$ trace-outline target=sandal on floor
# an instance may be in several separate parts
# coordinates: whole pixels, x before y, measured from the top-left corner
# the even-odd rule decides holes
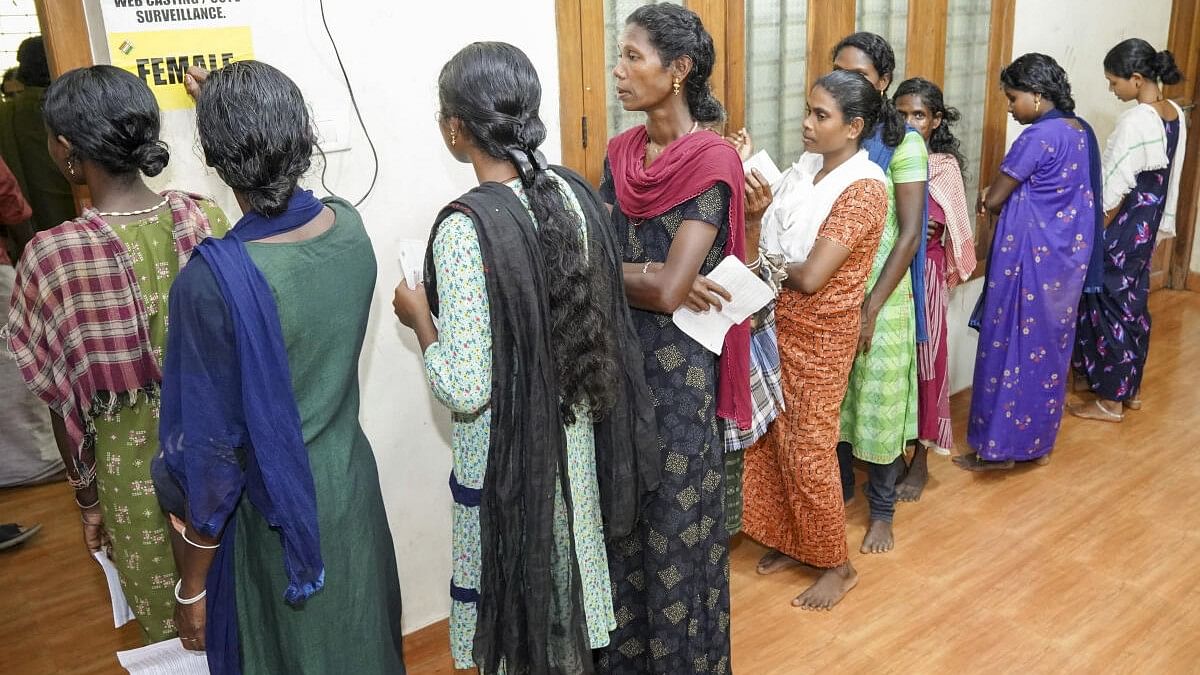
[[[1067,409],[1069,413],[1077,417],[1109,422],[1118,423],[1123,420],[1123,412],[1114,413],[1103,406],[1099,399],[1085,403],[1068,405]]]
[[[1123,402],[1125,408],[1131,410],[1138,411],[1142,409],[1142,401],[1139,396],[1135,398],[1131,398]]]
[[[960,455],[951,459],[954,465],[964,470],[975,472],[982,472],[1012,469],[1015,465],[1014,460],[996,461],[988,461],[983,459],[976,453],[972,453],[968,455]]]
[[[0,525],[0,551],[17,546],[34,536],[42,527],[39,523],[27,528],[23,528],[19,525],[14,523]]]

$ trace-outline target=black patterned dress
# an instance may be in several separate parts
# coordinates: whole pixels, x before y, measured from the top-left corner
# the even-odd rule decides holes
[[[609,564],[618,626],[607,649],[597,652],[597,672],[624,675],[706,673],[730,673],[729,539],[724,526],[724,474],[723,445],[716,418],[717,357],[678,329],[669,315],[634,309],[632,313],[644,351],[646,377],[655,406],[662,461],[662,483],[646,508],[637,531],[626,538],[609,544]],[[623,236],[626,263],[663,262],[683,220],[700,220],[718,227],[718,234],[699,273],[706,274],[721,261],[729,227],[730,190],[722,183],[648,221],[633,222],[620,212],[607,163],[600,191],[606,203],[613,205],[613,224]]]
[[[1169,165],[1159,170],[1142,171],[1133,190],[1125,196],[1117,216],[1104,232],[1104,287],[1101,292],[1083,294],[1079,308],[1075,348],[1072,363],[1076,372],[1088,381],[1090,389],[1105,400],[1124,401],[1138,397],[1149,349],[1151,318],[1148,306],[1152,260],[1159,226],[1165,210],[1169,180],[1178,145],[1180,120],[1165,122]]]

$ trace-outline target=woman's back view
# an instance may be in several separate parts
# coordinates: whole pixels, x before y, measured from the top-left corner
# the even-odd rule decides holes
[[[163,471],[155,472],[166,507],[179,516],[186,498],[188,556],[184,564],[179,614],[186,647],[207,649],[213,673],[402,673],[401,603],[394,553],[371,447],[359,423],[358,364],[373,296],[376,265],[371,243],[353,206],[337,198],[319,201],[295,184],[309,166],[313,135],[300,91],[285,75],[265,64],[241,61],[209,75],[198,98],[197,117],[206,158],[234,190],[246,214],[224,240],[204,246],[172,292],[173,319],[164,380]],[[207,616],[186,608],[207,592]],[[200,554],[218,550],[214,560]]]

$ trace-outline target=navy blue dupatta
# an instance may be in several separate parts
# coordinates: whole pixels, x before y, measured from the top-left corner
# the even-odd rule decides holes
[[[235,512],[243,493],[271,526],[280,533],[288,582],[283,598],[292,605],[301,603],[324,586],[315,490],[294,393],[279,316],[271,288],[247,252],[245,243],[289,232],[313,220],[325,206],[308,191],[295,190],[284,213],[270,218],[256,212],[247,213],[223,239],[208,238],[196,248],[192,261],[177,279],[170,293],[170,326],[164,367],[160,429],[163,452],[153,463],[154,481],[164,508],[186,519],[199,532],[210,537],[221,536],[221,546],[208,574],[206,643],[211,673],[241,673],[234,575]]]
[[[1094,236],[1084,283],[1083,294],[1101,292],[1104,287],[1104,264],[1103,260],[1104,248],[1105,217],[1102,200],[1102,180],[1101,153],[1095,132],[1087,121],[1073,112],[1066,113],[1056,107],[1037,118],[1032,125],[1055,119],[1072,119],[1078,122],[1086,135],[1088,147],[1089,178],[1092,195],[1094,228]],[[987,287],[986,283],[968,321],[968,326],[977,330],[980,328]],[[985,275],[985,279],[989,278],[991,258],[989,253]]]
[[[926,181],[925,200],[923,206],[922,231],[918,239],[918,248],[910,265],[910,272],[915,306],[916,328],[916,342],[921,343],[928,342],[927,312],[925,304],[925,279],[926,237],[923,225],[928,222],[928,181]],[[874,133],[862,142],[862,148],[868,151],[868,158],[879,166],[886,174],[897,147],[887,145],[882,138],[882,125],[877,125]],[[906,125],[906,134],[910,131],[916,131]],[[894,188],[893,193],[889,198],[894,198]]]

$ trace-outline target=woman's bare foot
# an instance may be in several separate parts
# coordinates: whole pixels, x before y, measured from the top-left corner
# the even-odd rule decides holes
[[[1048,465],[1051,461],[1051,452],[1044,455],[1035,459],[1034,462],[1036,465],[1043,466]]]
[[[1009,460],[998,462],[993,462],[984,460],[976,453],[955,456],[952,460],[955,465],[964,470],[975,472],[982,472],[1012,469],[1015,465],[1014,460]]]
[[[1123,403],[1124,408],[1131,410],[1138,411],[1142,409],[1142,401],[1139,396],[1125,400]]]
[[[897,501],[906,502],[914,502],[919,501],[927,482],[928,476],[927,460],[928,448],[918,441],[914,449],[912,459],[901,482],[897,486],[896,495]]]
[[[894,535],[891,521],[871,520],[859,552],[866,554],[875,554],[886,553],[894,548]]]
[[[801,565],[800,562],[776,550],[772,550],[764,555],[757,564],[756,570],[759,575],[767,575],[775,573],[791,567]]]
[[[857,573],[849,561],[839,566],[824,570],[819,578],[806,590],[792,601],[792,605],[807,610],[828,610],[836,604],[857,584],[858,578]]]

